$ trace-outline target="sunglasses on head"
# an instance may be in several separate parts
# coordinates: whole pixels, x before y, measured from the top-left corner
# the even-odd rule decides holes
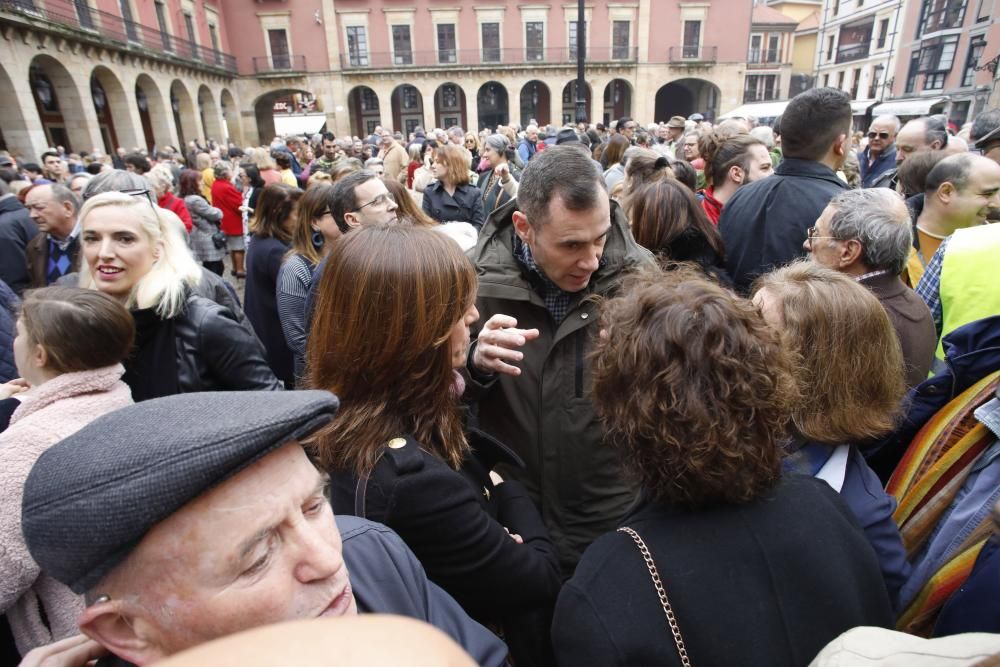
[[[877,137],[884,140],[888,139],[890,135],[886,132],[881,132],[875,133],[877,132],[870,131],[867,135],[869,139],[874,139]]]

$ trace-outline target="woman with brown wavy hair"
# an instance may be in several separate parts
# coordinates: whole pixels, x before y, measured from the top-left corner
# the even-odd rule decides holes
[[[801,399],[792,413],[792,436],[784,463],[786,469],[824,479],[846,501],[878,556],[886,587],[895,608],[910,569],[897,525],[892,517],[896,504],[858,450],[858,445],[892,432],[905,390],[904,365],[898,339],[882,305],[871,291],[847,275],[808,261],[800,261],[759,278],[754,298],[766,320],[782,334],[784,344],[798,359],[798,382]]]
[[[790,356],[751,303],[685,268],[636,276],[602,306],[600,339],[594,344],[592,396],[596,412],[642,490],[636,509],[622,521],[625,529],[601,537],[590,546],[559,596],[553,624],[553,642],[558,665],[676,665],[681,644],[694,665],[804,665],[839,633],[858,625],[888,626],[893,619],[874,555],[846,508],[825,484],[808,476],[782,476],[781,447],[797,396]],[[655,567],[675,619],[678,641],[664,622],[664,608],[649,565]]]
[[[474,267],[455,242],[432,229],[410,225],[364,226],[337,241],[322,276],[307,349],[309,386],[334,392],[342,402],[337,418],[312,441],[322,466],[332,474],[332,502],[336,512],[359,515],[386,524],[402,537],[422,562],[429,578],[450,593],[472,616],[484,623],[498,624],[542,610],[537,628],[547,628],[551,606],[560,584],[557,554],[536,510],[519,482],[501,480],[492,470],[500,462],[517,464],[517,457],[503,445],[478,432],[464,433],[459,401],[465,384],[456,370],[465,366],[469,342],[469,326],[479,318],[474,304],[478,285]],[[543,636],[531,650],[548,645]],[[518,634],[506,626],[508,640]]]

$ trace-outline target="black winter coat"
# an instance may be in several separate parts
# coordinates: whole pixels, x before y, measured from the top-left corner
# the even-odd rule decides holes
[[[477,230],[481,229],[485,221],[485,217],[482,204],[482,192],[476,187],[468,184],[457,187],[453,196],[447,193],[440,181],[434,181],[426,188],[423,194],[422,207],[424,212],[437,221],[443,223],[459,221],[471,223]]]
[[[227,309],[201,296],[192,295],[187,298],[184,311],[173,319],[176,355],[177,387],[181,393],[208,391],[243,390],[279,390],[283,387],[267,365],[261,344],[247,328],[239,324],[235,316]],[[129,361],[124,363],[128,371]]]
[[[275,238],[253,236],[247,250],[247,275],[245,287],[245,312],[266,351],[267,362],[274,374],[290,389],[294,383],[294,356],[284,337],[278,313],[276,292],[278,272],[288,248],[286,244]]]
[[[468,436],[475,453],[459,473],[408,437],[398,448],[388,445],[365,484],[351,470],[332,473],[332,502],[335,514],[353,514],[386,524],[400,535],[421,561],[429,578],[450,594],[479,622],[495,622],[510,614],[552,605],[561,584],[556,549],[547,534],[539,514],[521,484],[511,480],[494,487],[488,473],[499,461],[520,463],[520,459],[501,444],[482,433],[473,432]],[[516,544],[504,528],[523,537],[524,544]]]
[[[0,277],[16,294],[21,295],[31,282],[26,260],[26,246],[39,232],[37,225],[31,219],[28,211],[15,196],[11,195],[0,198]]]
[[[809,228],[813,226],[824,209],[834,197],[849,188],[830,168],[817,162],[786,157],[775,170],[774,175],[739,188],[724,206],[719,222],[719,228],[726,251],[726,266],[738,292],[747,293],[753,281],[760,275],[805,255],[803,245]]]
[[[748,665],[803,667],[829,642],[850,628],[865,625],[893,628],[894,617],[875,554],[844,502],[823,480],[789,475],[764,497],[748,504],[687,512],[659,504],[647,505],[623,521],[644,539],[657,566],[692,663],[700,667]],[[666,624],[663,609],[642,556],[630,536],[617,532],[600,537],[585,553],[572,579],[566,584],[558,600],[552,632],[558,665],[680,665],[675,644]]]
[[[16,366],[16,361],[13,349],[13,342],[17,335],[16,328],[17,313],[19,306],[19,300],[12,290],[4,281],[0,279],[0,383],[4,383],[21,376]]]

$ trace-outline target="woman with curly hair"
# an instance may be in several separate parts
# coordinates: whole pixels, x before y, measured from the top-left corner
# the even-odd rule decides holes
[[[903,358],[897,335],[882,305],[872,292],[851,277],[809,261],[800,261],[759,278],[753,302],[758,303],[764,316],[781,335],[789,351],[798,357],[798,382],[803,399],[792,413],[793,433],[784,463],[786,468],[826,480],[845,500],[878,556],[886,586],[895,607],[911,570],[894,516],[896,504],[858,450],[858,445],[888,434],[894,429],[905,391]]]
[[[466,367],[470,325],[479,318],[474,304],[478,285],[474,266],[454,241],[426,227],[396,224],[385,226],[363,226],[335,242],[322,276],[307,348],[307,369],[310,387],[335,392],[342,404],[333,423],[312,438],[321,466],[331,474],[331,498],[335,512],[353,514],[384,523],[398,533],[420,559],[430,579],[447,591],[478,621],[503,626],[516,657],[548,650],[547,631],[552,605],[561,582],[556,551],[525,488],[519,482],[502,480],[492,469],[501,462],[517,465],[517,456],[500,443],[480,432],[464,433],[459,401],[465,385],[457,370]],[[516,630],[531,621],[534,642]],[[532,646],[523,654],[514,646],[523,640]]]
[[[626,467],[641,485],[640,502],[616,532],[602,536],[590,546],[558,598],[552,630],[558,665],[677,665],[683,649],[694,665],[805,665],[838,634],[859,625],[890,626],[893,617],[874,554],[844,504],[825,483],[807,476],[782,476],[781,447],[797,396],[791,356],[752,304],[687,268],[664,273],[652,272],[633,277],[617,297],[603,303],[600,335],[593,354],[593,403],[612,444],[619,448]],[[659,577],[676,626],[676,633],[664,620],[665,607],[653,578]]]

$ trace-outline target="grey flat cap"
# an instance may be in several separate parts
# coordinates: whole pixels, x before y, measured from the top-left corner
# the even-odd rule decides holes
[[[106,414],[46,451],[37,461],[26,482],[22,507],[22,528],[29,551],[42,570],[77,593],[86,593],[126,558],[153,526],[192,500],[285,443],[303,438],[332,420],[339,404],[335,395],[324,391],[261,392],[215,392],[182,394],[143,402]]]

